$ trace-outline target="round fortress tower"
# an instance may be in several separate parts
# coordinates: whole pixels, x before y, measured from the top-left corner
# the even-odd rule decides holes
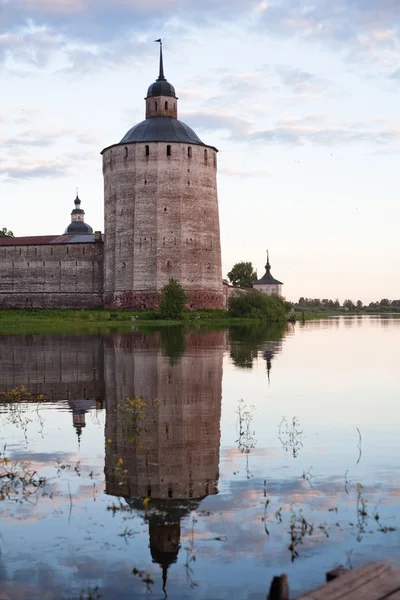
[[[158,292],[173,277],[184,287],[188,297],[188,306],[196,308],[224,308],[223,296],[218,204],[216,179],[217,167],[217,149],[203,143],[192,129],[177,119],[177,99],[174,88],[164,77],[162,50],[161,42],[159,78],[149,87],[146,99],[146,119],[129,130],[119,143],[102,150],[104,182],[105,230],[104,305],[110,308],[152,308],[156,306]]]

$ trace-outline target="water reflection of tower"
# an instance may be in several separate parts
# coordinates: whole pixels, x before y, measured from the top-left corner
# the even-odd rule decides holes
[[[182,333],[185,349],[181,357],[172,361],[160,351],[160,333],[146,334],[115,335],[105,341],[106,419],[106,459],[105,463],[106,493],[124,497],[130,506],[143,512],[149,525],[150,549],[153,560],[162,566],[165,587],[168,566],[177,560],[180,544],[181,521],[208,495],[217,493],[219,454],[222,377],[222,361],[226,335],[222,332],[200,333]],[[124,412],[116,407],[120,400],[137,396],[145,402],[143,427],[136,443],[132,440]]]
[[[267,370],[268,381],[270,384],[270,376],[272,365],[272,359],[276,354],[281,352],[283,343],[282,340],[271,340],[263,343],[261,349],[263,353],[263,357],[266,362]]]
[[[86,426],[86,413],[97,406],[96,400],[92,398],[87,399],[83,398],[81,399],[69,400],[68,404],[72,412],[73,425],[77,434],[79,444],[82,435],[82,431]]]

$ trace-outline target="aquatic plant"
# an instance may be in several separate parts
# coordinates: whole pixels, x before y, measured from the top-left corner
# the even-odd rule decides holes
[[[193,579],[194,572],[192,566],[190,565],[196,561],[195,547],[194,540],[194,528],[197,520],[194,516],[192,520],[191,536],[189,539],[187,544],[184,549],[186,553],[186,557],[184,565],[186,572],[186,577],[189,584],[191,588],[197,587],[198,583]]]
[[[151,571],[147,570],[147,571],[139,569],[138,569],[134,567],[132,570],[132,574],[139,578],[146,586],[148,593],[151,589],[151,587],[154,583],[154,579],[153,579]]]
[[[148,431],[148,427],[145,422],[147,417],[146,409],[150,406],[155,406],[158,404],[158,400],[154,399],[150,405],[138,396],[131,398],[128,397],[118,403],[115,411],[124,417],[120,419],[122,430],[123,439],[128,443],[134,444],[137,448],[139,447],[141,434]],[[123,463],[123,459],[117,459],[120,467]],[[111,444],[113,440],[107,440],[107,444]]]
[[[236,412],[238,416],[237,425],[238,439],[234,442],[238,444],[238,448],[241,453],[249,454],[250,452],[256,445],[255,432],[252,428],[252,422],[255,415],[255,407],[253,406],[248,407],[245,403],[243,399],[241,399],[238,404],[238,409]]]
[[[287,452],[291,449],[293,457],[295,458],[298,456],[299,450],[303,445],[301,438],[303,432],[300,428],[299,422],[297,417],[293,417],[290,423],[287,421],[286,417],[282,417],[282,419],[279,425],[278,434],[278,438],[280,441],[284,450]]]
[[[33,470],[29,462],[13,461],[6,456],[6,445],[0,453],[0,501],[7,500],[22,501],[30,499],[32,496],[37,494],[39,490],[44,488],[47,482],[46,478],[39,476],[36,470]]]
[[[264,481],[264,498],[266,498],[264,505],[264,511],[261,520],[264,526],[265,534],[270,535],[267,523],[273,524],[274,519],[277,526],[285,525],[289,537],[288,546],[292,562],[299,557],[299,546],[303,544],[304,538],[323,534],[326,538],[330,537],[329,530],[342,527],[337,519],[333,522],[314,523],[304,512],[302,508],[296,508],[294,505],[287,509],[281,505],[272,515],[268,513],[272,501],[266,497],[266,481]],[[349,530],[355,534],[357,542],[361,542],[365,534],[373,534],[374,532],[387,533],[397,531],[397,527],[382,525],[378,511],[379,502],[372,511],[370,511],[368,501],[365,497],[364,487],[361,483],[357,483],[355,489],[355,499],[356,521],[347,523]],[[327,512],[338,515],[339,510],[337,506],[327,508]],[[375,523],[376,528],[372,530],[372,523]],[[345,491],[349,494],[349,490]]]

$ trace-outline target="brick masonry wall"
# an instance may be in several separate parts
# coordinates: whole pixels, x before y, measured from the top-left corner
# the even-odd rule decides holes
[[[28,246],[6,246],[0,247],[0,308],[89,308],[102,306],[103,278],[103,251],[104,247],[102,243],[88,243],[84,244],[63,244]]]
[[[222,284],[221,255],[216,174],[216,152],[214,148],[194,145],[190,146],[182,143],[154,143],[148,143],[148,157],[145,143],[138,143],[114,146],[104,151],[103,160],[105,210],[105,276],[104,280],[105,306],[120,308],[142,308],[155,305],[157,293],[171,278],[175,278],[184,287],[190,298],[189,305],[195,308],[221,308],[225,305]],[[170,145],[170,157],[166,154]]]

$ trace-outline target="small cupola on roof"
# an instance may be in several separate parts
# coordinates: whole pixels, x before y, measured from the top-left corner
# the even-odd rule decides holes
[[[159,75],[157,80],[149,86],[146,99],[153,97],[164,96],[168,96],[177,99],[174,86],[168,82],[164,75],[163,59],[162,48],[162,43],[161,39],[155,41],[160,43]]]
[[[93,233],[93,229],[84,220],[85,211],[81,208],[81,201],[79,197],[78,191],[74,202],[75,206],[71,213],[71,222],[69,226],[65,229],[65,234],[89,234]]]
[[[162,42],[160,39],[155,41],[160,44],[159,67],[159,75],[156,81],[149,86],[145,100],[146,100],[146,119],[158,117],[169,117],[177,119],[177,99],[174,86],[168,82],[164,74]]]
[[[267,249],[267,262],[265,266],[266,272],[262,278],[258,280],[253,282],[253,288],[258,290],[269,295],[273,294],[282,295],[282,287],[283,283],[277,280],[272,276],[271,271],[271,266],[269,260],[269,253]]]

